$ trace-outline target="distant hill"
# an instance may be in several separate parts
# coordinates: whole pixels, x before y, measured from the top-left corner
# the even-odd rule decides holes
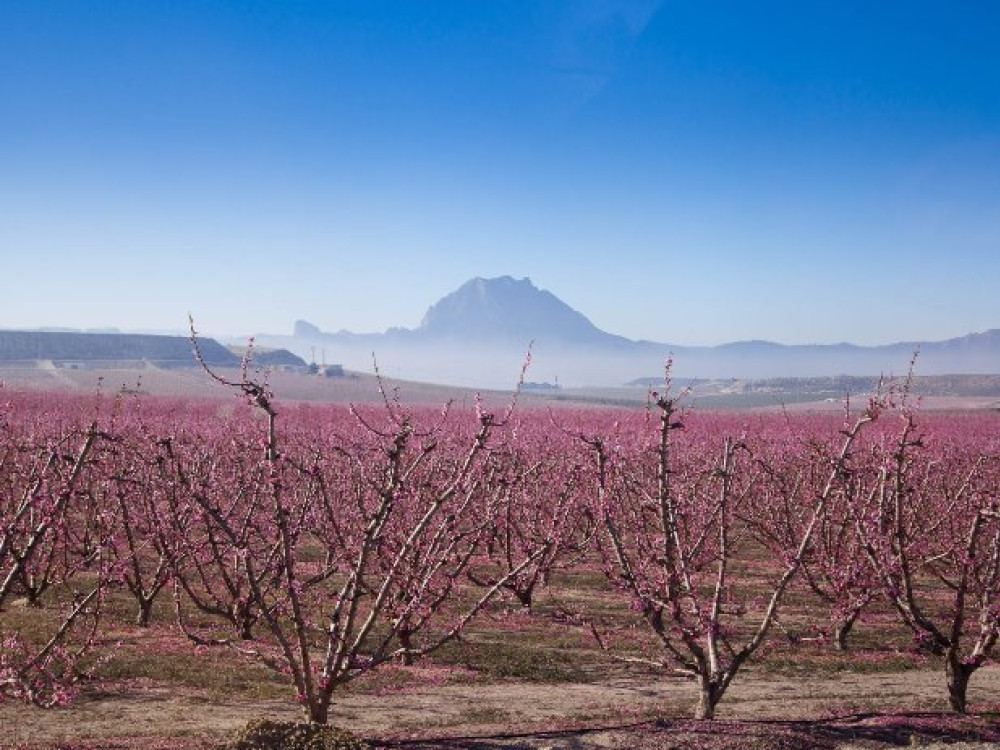
[[[252,354],[252,362],[254,366],[271,367],[293,367],[304,368],[308,366],[305,360],[285,349],[274,349],[254,347]],[[247,350],[247,346],[229,346],[228,348],[242,360]]]
[[[43,360],[59,363],[101,364],[146,361],[161,367],[195,366],[197,363],[193,355],[191,342],[187,337],[137,334],[85,333],[54,331],[14,331],[0,330],[0,365]],[[199,345],[204,361],[212,366],[234,366],[239,364],[240,358],[213,339],[199,339]]]
[[[666,357],[673,356],[673,374],[678,377],[755,379],[848,376],[865,377],[905,373],[915,351],[919,350],[917,373],[923,375],[1000,374],[1000,329],[934,342],[903,341],[879,346],[861,346],[848,343],[789,345],[760,340],[735,342],[711,347],[683,346],[651,341],[635,341],[603,331],[550,292],[536,288],[530,279],[502,278],[473,278],[430,306],[417,329],[393,327],[381,333],[325,332],[309,321],[297,321],[291,336],[257,335],[258,343],[287,348],[303,357],[320,357],[356,370],[371,371],[373,353],[383,373],[407,379],[494,388],[512,387],[530,342],[534,342],[530,379],[567,386],[617,386],[646,374],[661,372]]]

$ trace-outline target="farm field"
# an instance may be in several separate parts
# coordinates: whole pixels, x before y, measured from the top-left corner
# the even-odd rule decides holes
[[[845,413],[699,413],[670,395],[655,394],[646,410],[547,408],[472,397],[448,410],[394,400],[356,406],[282,402],[260,385],[225,373],[215,385],[241,399],[181,399],[132,393],[74,393],[4,388],[0,402],[3,537],[0,541],[0,745],[15,747],[216,747],[253,718],[314,721],[344,728],[380,747],[500,747],[874,747],[939,742],[998,743],[1000,669],[992,663],[1000,604],[1000,415],[933,414],[913,409],[904,390],[891,390]]]
[[[10,388],[90,394],[100,387],[112,393],[122,388],[150,395],[192,398],[228,398],[227,390],[206,377],[199,368],[162,368],[146,362],[135,362],[133,367],[108,368],[92,364],[76,369],[43,362],[18,365],[6,364],[0,367],[0,380]],[[808,379],[790,378],[767,381],[691,380],[677,385],[690,388],[689,404],[699,411],[735,410],[808,411],[838,412],[847,393],[856,399],[869,390],[876,379],[855,378],[843,385],[838,378]],[[369,372],[347,372],[341,377],[326,377],[279,369],[268,373],[269,385],[281,402],[363,403],[379,399],[377,379]],[[1000,376],[928,376],[914,378],[914,395],[919,396],[922,411],[995,411],[1000,409]],[[588,406],[642,408],[647,400],[647,388],[635,385],[621,387],[541,389],[523,391],[519,400],[525,405],[584,407]],[[439,405],[449,400],[469,404],[476,395],[473,389],[385,378],[386,389],[399,393],[407,404]],[[510,396],[508,391],[484,391],[483,398],[499,403]],[[224,368],[219,371],[229,378],[239,377],[237,370]],[[511,388],[516,384],[516,372],[511,369]]]

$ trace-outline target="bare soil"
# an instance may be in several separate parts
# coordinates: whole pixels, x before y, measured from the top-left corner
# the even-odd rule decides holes
[[[845,673],[816,682],[768,679],[766,674],[751,671],[739,676],[720,706],[717,721],[699,723],[686,719],[695,701],[694,685],[681,678],[614,678],[600,683],[551,685],[519,682],[416,687],[376,694],[347,693],[337,701],[331,722],[385,747],[562,750],[641,747],[662,748],[678,747],[879,748],[911,744],[932,747],[934,742],[965,742],[955,747],[1000,747],[1000,715],[996,714],[1000,683],[1000,667],[992,666],[977,673],[969,690],[974,714],[957,720],[946,712],[941,672],[924,668],[897,673]],[[0,705],[0,748],[210,748],[256,717],[298,721],[302,714],[292,702],[232,699],[195,691],[134,684],[108,688],[91,685],[71,707],[45,711],[11,703]]]

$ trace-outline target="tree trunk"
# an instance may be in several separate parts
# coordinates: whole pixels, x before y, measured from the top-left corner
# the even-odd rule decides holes
[[[409,666],[413,664],[413,656],[411,652],[413,648],[412,640],[410,631],[405,629],[399,629],[398,634],[400,644],[404,650],[400,657],[400,663],[405,666]]]
[[[240,639],[246,641],[253,640],[253,626],[256,620],[256,614],[253,610],[249,602],[241,601],[234,603],[232,608],[233,622]]]
[[[976,667],[962,662],[958,649],[953,648],[948,651],[946,662],[946,674],[950,705],[953,711],[964,715],[967,711],[967,691],[969,680]]]
[[[702,677],[700,680],[700,686],[699,699],[694,714],[694,718],[698,720],[709,720],[714,719],[715,712],[717,704],[721,699],[725,689],[719,682],[707,677]]]
[[[136,625],[142,627],[148,627],[150,623],[153,603],[153,599],[139,598],[139,608],[136,617]]]
[[[328,724],[330,700],[322,695],[318,695],[309,705],[305,706],[306,717],[311,724],[325,725]]]
[[[240,639],[246,641],[254,640],[253,631],[253,622],[249,618],[239,623],[238,631]]]
[[[532,610],[533,598],[533,587],[526,588],[514,588],[514,592],[523,610],[528,611]]]
[[[835,650],[843,652],[848,650],[847,640],[859,615],[860,610],[856,610],[834,624],[833,637],[833,645]]]

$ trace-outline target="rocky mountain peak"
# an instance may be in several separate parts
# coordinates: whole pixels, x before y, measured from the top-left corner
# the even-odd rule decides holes
[[[525,342],[534,339],[587,343],[606,336],[584,316],[547,291],[537,288],[528,277],[517,279],[510,276],[493,278],[474,278],[440,300],[429,308],[417,331],[432,336],[475,339],[482,341],[493,339],[515,339]]]
[[[322,335],[322,331],[315,325],[304,320],[296,320],[293,327],[293,336],[303,338],[314,338]]]

